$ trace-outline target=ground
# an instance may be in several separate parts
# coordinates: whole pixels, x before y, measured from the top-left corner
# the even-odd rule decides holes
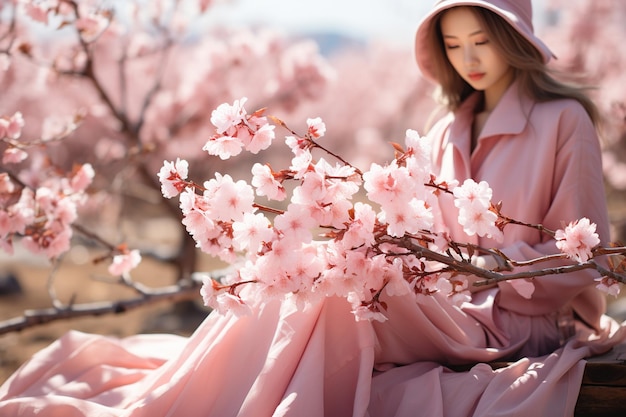
[[[189,335],[207,314],[198,291],[196,302],[181,303],[174,305],[166,302],[144,307],[121,314],[113,314],[97,317],[86,317],[54,322],[17,332],[0,335],[0,385],[16,369],[35,352],[48,345],[70,329],[121,337],[142,332],[167,332]],[[83,247],[68,253],[55,274],[54,288],[59,299],[67,303],[75,296],[74,303],[112,300],[137,296],[132,291],[110,282],[102,281],[110,278],[105,265],[92,265],[93,254]],[[13,258],[0,253],[0,274],[9,272],[17,277],[22,288],[21,294],[0,294],[0,322],[21,315],[26,309],[38,309],[52,307],[46,288],[46,283],[53,268],[44,260],[19,249]],[[174,284],[175,279],[175,269],[150,259],[144,259],[134,278],[147,286],[156,287]],[[220,266],[209,258],[201,258],[199,269],[210,270]]]

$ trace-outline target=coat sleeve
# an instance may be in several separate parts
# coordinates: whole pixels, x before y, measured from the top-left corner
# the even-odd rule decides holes
[[[554,149],[554,167],[550,186],[552,199],[541,224],[552,230],[562,229],[567,223],[585,217],[589,218],[597,226],[596,230],[603,245],[609,241],[609,225],[603,177],[600,146],[596,130],[585,110],[576,102],[575,105],[566,106],[557,121],[556,142]],[[604,296],[595,289],[595,279],[600,275],[594,270],[584,270],[579,272],[556,276],[552,275],[533,279],[535,290],[530,300],[519,295],[509,283],[501,283],[498,303],[501,307],[525,314],[545,314],[559,309],[567,304],[576,304],[575,300],[586,300],[584,305],[579,306],[589,318],[589,322],[593,322],[604,309]],[[550,239],[534,245],[521,241],[502,249],[505,254],[516,260],[540,257],[544,255],[558,252],[554,240]],[[563,265],[563,260],[559,263],[541,263],[540,267]]]

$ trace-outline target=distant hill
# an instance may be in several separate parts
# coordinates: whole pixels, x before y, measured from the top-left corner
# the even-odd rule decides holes
[[[366,40],[350,36],[337,32],[312,32],[308,33],[302,33],[295,38],[310,39],[315,41],[319,46],[321,54],[325,56],[329,56],[340,50],[348,48],[364,48],[366,45]]]

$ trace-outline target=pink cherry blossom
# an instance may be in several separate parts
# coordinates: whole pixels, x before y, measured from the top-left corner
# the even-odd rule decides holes
[[[307,243],[311,241],[312,237],[311,229],[316,225],[314,220],[309,216],[307,216],[307,207],[299,204],[290,204],[287,209],[283,214],[276,216],[274,223],[275,228],[283,234],[285,239],[291,242],[298,242]]]
[[[249,142],[245,143],[245,149],[253,154],[257,154],[259,151],[267,149],[272,143],[275,137],[275,131],[274,133],[275,126],[271,125],[266,122],[257,128],[254,133],[251,137]]]
[[[0,139],[6,137],[12,139],[18,139],[21,135],[21,131],[24,125],[24,120],[21,112],[16,112],[10,117],[0,117]]]
[[[397,166],[395,159],[392,163],[384,167],[374,163],[371,165],[370,170],[363,174],[364,185],[368,198],[372,201],[382,205],[391,204],[401,204],[409,201],[412,197],[413,181],[407,168]]]
[[[589,218],[582,218],[571,223],[563,230],[557,230],[555,235],[556,245],[567,257],[582,263],[587,261],[592,255],[592,249],[601,242],[596,231],[596,224],[590,222]]]
[[[431,164],[431,143],[428,138],[420,136],[418,132],[412,129],[407,129],[405,133],[405,144],[407,149],[407,153],[411,156],[416,167],[420,167],[420,171],[426,171],[430,172]]]
[[[254,253],[259,250],[263,242],[269,242],[272,238],[274,234],[270,221],[263,213],[244,213],[242,221],[233,223],[233,246],[239,250],[248,250]]]
[[[368,305],[359,305],[352,310],[353,315],[354,314],[356,321],[377,321],[383,323],[389,319],[383,313],[376,309],[375,309]]]
[[[500,241],[503,239],[503,235],[496,225],[498,217],[495,213],[484,207],[481,203],[477,203],[478,200],[475,200],[459,210],[458,222],[462,225],[464,230],[469,236],[476,235],[483,237],[486,236]],[[468,200],[463,200],[467,202]]]
[[[2,172],[1,174],[0,172],[0,194],[9,194],[14,192],[15,188],[15,186],[11,180],[10,176],[6,172]]]
[[[188,161],[177,158],[175,162],[164,161],[164,164],[158,174],[159,181],[161,182],[161,191],[164,197],[169,198],[175,197],[185,189],[188,185],[186,181],[188,174]]]
[[[46,24],[48,23],[48,15],[50,7],[45,1],[40,3],[37,3],[30,1],[24,4],[26,14],[35,21]]]
[[[205,190],[204,195],[207,200],[211,202],[211,214],[213,219],[225,221],[229,221],[233,220],[238,221],[242,219],[244,213],[253,211],[254,191],[251,186],[244,181],[240,180],[235,182],[229,174],[223,175],[216,173],[215,178],[204,183]]]
[[[290,256],[282,256],[283,260],[288,261],[285,263],[281,262],[281,267],[277,274],[267,277],[263,280],[266,285],[263,292],[266,296],[276,298],[282,298],[290,293],[296,292],[302,289],[304,282],[300,282],[297,277],[290,274],[291,269],[296,267],[298,260],[297,252],[289,251]],[[270,259],[273,255],[269,255]]]
[[[308,293],[311,289],[315,278],[317,278],[325,268],[327,265],[321,258],[317,256],[317,248],[313,245],[305,245],[299,250],[294,258],[294,260],[285,270],[289,277],[294,283],[295,288],[292,292]],[[302,301],[306,301],[306,297],[304,297]]]
[[[272,243],[272,250],[253,259],[248,259],[239,270],[239,274],[242,280],[247,281],[255,281],[260,283],[265,286],[270,286],[275,282],[275,278],[283,273],[283,261],[293,254],[281,241],[275,240]]]
[[[295,136],[289,135],[285,137],[285,143],[291,150],[294,155],[298,155],[301,151],[306,150],[310,147],[311,144],[309,140]]]
[[[208,275],[204,275],[202,279],[203,284],[202,285],[200,292],[204,305],[208,307],[215,305],[216,300],[216,296],[218,289],[218,283],[214,280]]]
[[[308,118],[306,122],[307,122],[308,130],[307,129],[308,134],[317,139],[325,135],[326,130],[326,126],[320,117],[316,118]]]
[[[266,117],[262,116],[263,110],[258,111],[248,117],[243,105],[248,99],[244,97],[240,100],[236,100],[233,105],[223,104],[213,111],[211,121],[216,128],[218,134],[211,137],[203,148],[211,155],[216,155],[223,159],[227,159],[238,154],[244,149],[254,154],[269,147],[275,137],[274,126],[269,124]]]
[[[486,209],[490,207],[492,195],[492,191],[487,182],[485,180],[478,183],[471,179],[466,179],[462,185],[454,188],[453,193],[455,200],[455,206],[461,209],[465,209],[472,210],[473,208]]]
[[[95,172],[91,164],[83,164],[75,171],[70,181],[72,191],[76,193],[84,191],[92,182],[95,175]]]
[[[600,282],[596,286],[597,289],[609,295],[616,297],[619,295],[621,288],[619,281],[612,278],[606,277],[602,277],[600,278],[596,278],[595,281]]]
[[[111,275],[118,276],[125,275],[133,269],[138,266],[141,261],[141,256],[139,250],[132,250],[128,252],[114,256],[112,262],[109,267],[108,271]]]
[[[78,127],[74,115],[69,116],[49,116],[45,118],[42,124],[42,128],[41,139],[45,141],[49,141],[64,137],[73,131]]]
[[[241,153],[244,145],[239,138],[223,135],[215,135],[208,140],[201,150],[208,151],[209,155],[219,156],[221,160],[226,160]]]
[[[373,260],[365,251],[359,250],[350,250],[345,253],[345,273],[348,277],[352,277],[355,282],[359,282],[360,289],[358,292],[362,294],[361,299],[364,299],[369,293],[364,292],[364,290],[377,289],[382,288],[383,277],[379,274],[371,274],[371,265]]]
[[[236,101],[231,105],[224,103],[219,105],[211,114],[211,122],[216,128],[218,134],[224,134],[239,124],[244,122],[247,113],[243,107],[248,98],[244,97]]]
[[[395,258],[387,267],[384,271],[385,288],[385,293],[389,296],[400,296],[408,294],[412,291],[410,284],[404,277],[403,272],[403,263],[401,259]]]
[[[23,161],[28,157],[28,153],[20,148],[10,147],[5,150],[3,154],[2,161],[5,164],[15,164],[19,163]]]
[[[374,234],[373,232],[376,220],[376,214],[373,208],[369,204],[358,202],[354,206],[354,219],[350,222],[346,231],[343,235],[341,242],[347,249],[358,247],[365,245],[370,246],[375,240]]]
[[[220,314],[224,315],[225,314],[230,313],[237,317],[241,317],[249,315],[252,313],[250,306],[243,301],[239,296],[232,294],[228,292],[220,292],[215,298],[215,302],[212,307]]]
[[[53,206],[49,211],[50,222],[58,222],[65,226],[70,226],[78,217],[77,207],[76,202],[69,198],[61,198],[56,201]]]
[[[270,166],[256,162],[252,168],[252,185],[219,173],[195,189],[186,181],[187,165],[183,171],[173,163],[166,163],[159,177],[175,176],[186,188],[172,191],[173,196],[179,193],[183,222],[201,250],[228,262],[238,261],[237,271],[228,283],[204,280],[201,294],[205,303],[221,313],[249,314],[252,303],[278,299],[300,309],[319,297],[338,296],[347,298],[357,320],[385,320],[385,305],[378,296],[391,297],[401,295],[436,296],[458,306],[471,300],[467,277],[441,272],[442,263],[409,252],[415,248],[407,243],[428,245],[428,249],[442,252],[454,244],[442,219],[439,196],[449,189],[458,210],[458,221],[467,234],[501,240],[504,234],[497,226],[498,216],[491,202],[492,191],[487,183],[467,180],[460,186],[457,181],[441,182],[439,190],[431,186],[438,181],[431,172],[430,142],[413,130],[406,130],[404,151],[399,144],[394,146],[396,158],[386,165],[371,164],[370,169],[363,173],[338,158],[332,164],[316,153],[321,150],[313,140],[324,135],[326,127],[320,118],[307,120],[307,134],[303,137],[287,136],[285,140],[293,154],[289,168],[275,173]],[[226,158],[246,150],[255,153],[271,145],[275,130],[263,116],[263,109],[249,116],[243,107],[245,99],[217,107],[211,119],[218,133],[202,148],[215,155]],[[292,190],[287,208],[266,207],[254,202],[254,195],[283,200],[287,197],[286,186]],[[509,283],[522,297],[530,298],[535,290],[532,280],[514,280]],[[575,237],[577,250],[593,243],[580,231]],[[557,232],[557,245],[566,246],[567,230]],[[42,207],[54,201],[52,191],[42,197]],[[602,281],[600,285],[607,291],[616,292],[611,282]],[[57,215],[54,221],[62,224],[64,216]],[[365,197],[367,202],[352,202]],[[582,220],[578,228],[586,230]]]
[[[4,211],[5,210],[0,210],[0,240],[2,240],[12,232],[12,225],[11,218],[8,212]]]
[[[337,163],[334,165],[329,164],[324,158],[320,158],[314,166],[314,171],[323,176],[324,184],[324,195],[320,198],[316,198],[319,202],[326,203],[330,203],[335,200],[340,199],[349,199],[360,190],[361,181],[360,176],[356,175],[354,167]]]
[[[93,13],[88,15],[79,17],[75,22],[75,26],[81,35],[84,41],[91,42],[97,38],[106,27],[108,23],[108,19],[101,15],[96,13]]]
[[[400,258],[390,258],[385,254],[378,254],[380,255],[371,256],[366,277],[365,288],[367,288],[377,292],[386,287],[391,282],[390,292],[407,290],[408,294],[408,287],[400,285],[396,286],[395,284],[398,279],[404,280],[403,271],[403,265]]]
[[[313,160],[312,154],[307,150],[299,150],[291,160],[290,172],[291,170],[295,179],[301,179],[310,168]]]
[[[45,255],[50,259],[56,258],[70,249],[70,243],[72,235],[73,235],[72,230],[69,225],[57,229],[55,228],[49,228],[47,231],[47,235],[44,240],[39,242],[39,244],[42,248]]]
[[[64,226],[59,223],[53,223],[47,226],[44,233],[38,232],[33,232],[23,238],[21,242],[24,247],[31,252],[37,254],[43,254],[49,258],[52,259],[56,258],[69,249],[72,235],[72,231],[70,227]]]
[[[449,275],[443,274],[438,277],[434,283],[434,288],[443,295],[448,296],[452,294],[454,290],[454,287],[450,280]]]
[[[379,213],[378,218],[381,223],[387,223],[387,233],[392,236],[397,237],[404,236],[405,233],[416,234],[421,230],[430,230],[433,225],[433,217],[432,210],[426,206],[424,202],[413,198],[408,204],[389,204]]]
[[[324,174],[316,171],[308,171],[303,175],[301,185],[295,189],[293,193],[294,197],[291,201],[303,204],[307,204],[325,200],[326,194],[327,194],[326,183]]]
[[[284,200],[286,196],[286,190],[280,182],[276,180],[271,169],[268,165],[263,165],[259,163],[255,163],[252,168],[253,177],[251,183],[255,187],[257,196],[266,196],[268,199],[280,201]]]
[[[323,206],[319,212],[324,214],[318,222],[318,224],[326,226],[331,226],[337,229],[343,229],[350,220],[350,215],[349,211],[353,208],[353,204],[348,199],[338,199],[331,203]]]
[[[35,220],[35,195],[31,189],[23,188],[18,202],[11,206],[7,211],[11,219],[9,233],[15,233],[24,234],[27,226]]]
[[[199,9],[201,13],[204,13],[212,4],[214,0],[199,0]]]

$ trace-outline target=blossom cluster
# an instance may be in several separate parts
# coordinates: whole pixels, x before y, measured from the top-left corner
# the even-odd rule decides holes
[[[97,38],[106,28],[109,23],[110,17],[104,8],[98,7],[95,5],[89,5],[88,2],[77,2],[76,7],[80,10],[74,24],[82,39],[86,42],[91,42]],[[23,7],[25,14],[35,21],[46,25],[49,24],[51,15],[60,15],[67,19],[69,16],[73,16],[75,12],[70,2],[57,0],[43,0],[35,2],[33,1],[20,0],[19,3]]]
[[[78,218],[78,208],[85,200],[86,196],[85,191],[93,179],[94,171],[90,164],[84,164],[77,167],[65,177],[49,177],[39,182],[36,188],[27,187],[15,182],[7,172],[0,172],[0,247],[8,253],[13,253],[13,240],[15,236],[21,236],[22,244],[32,252],[37,254],[41,253],[52,259],[69,250],[72,233],[71,225]]]
[[[26,249],[35,254],[42,254],[50,259],[55,259],[70,249],[73,232],[72,226],[77,219],[79,209],[87,200],[87,190],[94,178],[95,172],[90,164],[78,164],[69,172],[63,173],[46,159],[36,153],[32,158],[28,151],[31,143],[20,141],[24,120],[20,111],[10,116],[0,116],[0,142],[6,145],[2,155],[3,168],[0,172],[0,248],[11,255],[14,251],[14,241],[18,238]],[[121,275],[136,267],[141,259],[138,251],[116,249],[109,271],[114,275]],[[31,165],[21,164],[30,157]],[[73,129],[63,128],[68,132]]]
[[[302,137],[292,132],[285,140],[293,155],[289,168],[276,172],[269,165],[253,164],[251,184],[219,173],[201,185],[188,180],[188,161],[165,162],[159,173],[163,195],[168,198],[179,196],[184,224],[200,249],[229,263],[238,263],[231,274],[219,283],[207,277],[201,292],[205,304],[221,312],[231,311],[242,315],[250,311],[250,302],[285,297],[301,307],[318,297],[341,296],[348,300],[357,319],[385,321],[385,304],[381,297],[407,294],[426,295],[440,292],[456,305],[470,299],[467,279],[448,267],[455,262],[469,262],[469,257],[449,240],[446,227],[438,219],[439,193],[450,193],[459,213],[458,220],[467,234],[501,239],[503,227],[491,201],[492,192],[487,183],[467,180],[462,184],[438,182],[431,167],[429,141],[413,130],[407,130],[403,146],[396,145],[396,158],[384,166],[373,163],[365,173],[325,149],[318,140],[324,136],[326,129],[322,119],[307,119],[307,131]],[[223,159],[238,155],[244,148],[254,152],[269,147],[274,138],[274,129],[259,111],[249,117],[244,108],[245,98],[217,107],[211,120],[217,132],[202,148]],[[596,243],[595,225],[584,219],[557,233],[558,246],[567,255],[581,261],[588,259]],[[255,202],[255,195],[283,202],[283,209],[266,207]],[[320,149],[338,160],[334,164],[323,157],[314,159],[314,149]],[[420,248],[444,255],[444,259],[420,255]],[[284,185],[287,180],[296,181],[288,200]],[[524,296],[533,292],[523,285]]]

